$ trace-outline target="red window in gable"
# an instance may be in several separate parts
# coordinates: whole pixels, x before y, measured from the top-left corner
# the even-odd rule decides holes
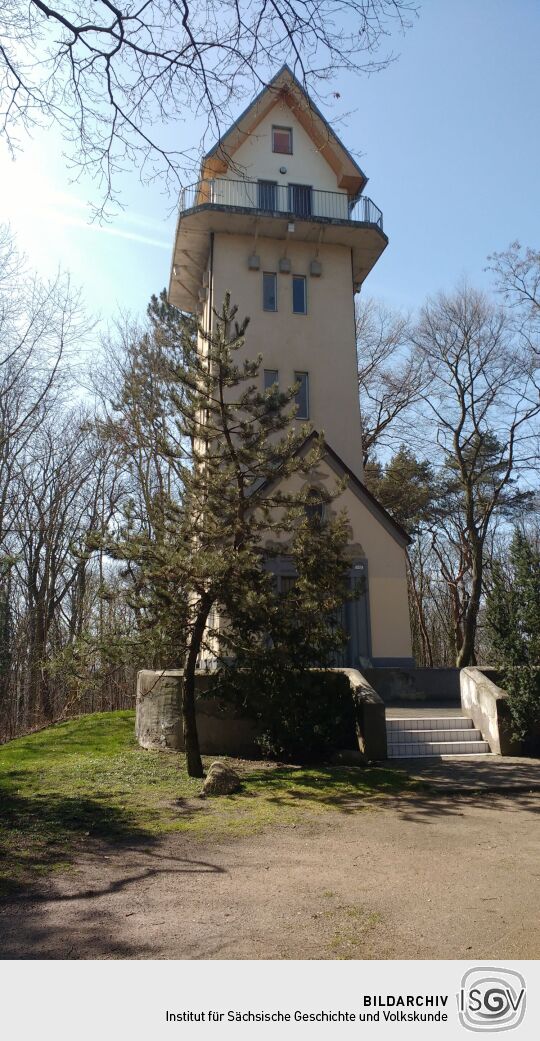
[[[292,145],[292,129],[284,127],[274,126],[272,128],[272,149],[274,153],[288,154],[292,154],[293,150]]]

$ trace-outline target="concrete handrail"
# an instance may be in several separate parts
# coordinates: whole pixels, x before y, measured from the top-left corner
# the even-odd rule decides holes
[[[509,712],[506,692],[496,684],[497,671],[492,668],[467,667],[460,670],[461,703],[464,714],[473,720],[474,725],[488,742],[493,753],[503,755],[514,755],[519,754],[521,744],[512,738]]]
[[[370,684],[363,674],[357,670],[348,668],[339,668],[331,670],[347,676],[356,710],[356,723],[358,746],[368,760],[383,760],[387,758],[387,741],[385,707],[383,700]]]

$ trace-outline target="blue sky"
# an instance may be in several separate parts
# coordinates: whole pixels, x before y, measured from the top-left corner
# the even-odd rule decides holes
[[[535,0],[426,0],[411,32],[390,42],[401,57],[390,68],[369,78],[339,77],[332,86],[342,97],[323,109],[330,121],[350,112],[338,132],[370,178],[366,191],[382,209],[390,245],[365,284],[364,293],[382,298],[390,305],[412,310],[437,289],[450,289],[464,276],[472,283],[487,286],[490,278],[484,271],[487,253],[504,248],[515,238],[535,247],[540,246],[540,4]],[[142,313],[151,294],[167,284],[175,220],[172,201],[161,194],[159,185],[140,186],[136,171],[122,178],[123,214],[104,227],[88,224],[87,200],[97,195],[88,180],[73,185],[61,155],[62,145],[55,133],[37,134],[14,163],[0,152],[0,220],[9,220],[32,265],[46,276],[60,266],[70,271],[76,284],[82,285],[88,308],[107,322],[119,310]],[[197,125],[187,122],[177,128],[184,147],[197,142]]]

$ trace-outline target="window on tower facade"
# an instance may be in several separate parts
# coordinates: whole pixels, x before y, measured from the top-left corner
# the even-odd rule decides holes
[[[306,282],[306,278],[302,276],[293,275],[292,280],[292,294],[293,314],[307,314],[307,309]]]
[[[273,211],[277,210],[277,183],[260,179],[257,184],[257,208],[265,211]]]
[[[277,311],[277,282],[276,273],[268,272],[263,272],[263,309],[267,311]]]
[[[295,418],[305,420],[309,418],[309,388],[308,373],[304,372],[294,372],[294,380],[295,384],[299,384],[299,388],[295,396],[295,402],[297,406],[297,410]]]
[[[279,375],[278,370],[264,369],[264,389],[268,390],[278,385],[279,379]]]
[[[274,153],[287,154],[293,154],[292,139],[292,129],[287,127],[273,126],[272,129],[272,149]]]
[[[305,510],[306,517],[309,523],[315,526],[323,523],[325,510],[324,501],[320,491],[316,488],[310,488],[306,499]]]
[[[288,187],[288,208],[295,216],[307,218],[311,216],[312,212],[312,188],[308,185],[291,183]]]

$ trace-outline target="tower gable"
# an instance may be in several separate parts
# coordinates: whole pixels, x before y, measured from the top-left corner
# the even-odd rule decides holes
[[[340,188],[353,198],[361,193],[367,182],[365,175],[289,68],[285,65],[203,159],[201,177],[210,177],[227,175],[231,168],[242,165],[268,133],[268,126],[275,122],[278,126],[282,125],[278,120],[288,120],[284,125],[289,127],[291,120],[299,135],[302,147],[306,148],[306,139],[309,139],[311,154],[320,157],[333,174],[333,189]]]

